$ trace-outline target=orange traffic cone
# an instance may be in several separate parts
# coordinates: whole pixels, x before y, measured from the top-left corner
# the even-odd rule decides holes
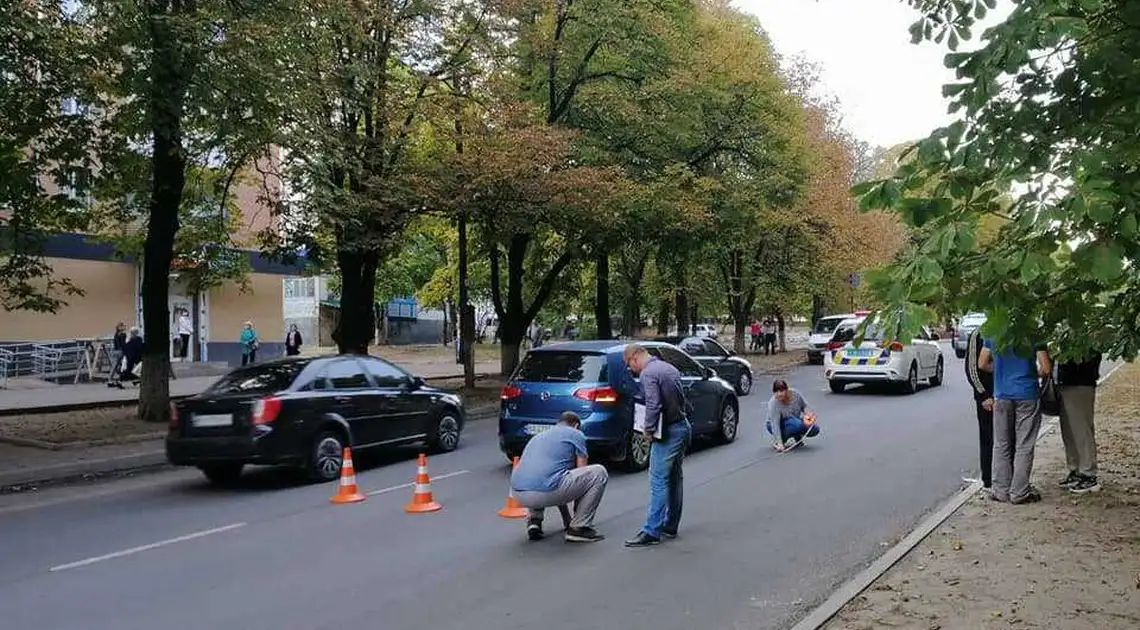
[[[359,492],[356,482],[353,464],[351,457],[351,448],[345,447],[343,453],[342,468],[337,493],[329,500],[335,504],[345,504],[361,502],[366,500],[366,496]]]
[[[498,513],[500,517],[512,519],[518,519],[525,518],[529,515],[529,511],[524,507],[514,498],[512,494],[508,493],[505,505]],[[513,465],[512,470],[518,467],[519,463],[519,457],[513,458]]]
[[[442,506],[434,501],[430,485],[430,479],[427,469],[427,457],[421,453],[418,460],[418,468],[412,500],[404,509],[408,513],[427,513],[441,510]]]

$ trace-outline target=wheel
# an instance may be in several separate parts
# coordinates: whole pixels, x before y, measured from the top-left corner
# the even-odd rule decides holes
[[[908,394],[913,394],[917,392],[918,388],[918,368],[916,363],[912,363],[909,371],[908,378],[904,385],[904,392]]]
[[[721,418],[718,432],[716,436],[717,442],[721,444],[727,444],[735,441],[738,433],[739,415],[735,407],[731,403],[725,402],[721,411]]]
[[[438,453],[442,453],[454,451],[458,447],[461,434],[461,422],[453,410],[445,409],[440,414],[433,428],[429,440],[430,449]]]
[[[932,387],[940,386],[943,382],[944,378],[944,361],[940,356],[937,361],[935,375],[930,378],[929,382]]]
[[[314,482],[327,482],[337,479],[340,475],[346,439],[341,433],[331,430],[327,430],[320,433],[314,441],[308,465],[308,475]]]
[[[964,359],[967,353],[963,350],[955,349],[955,354],[958,359]]]
[[[207,479],[212,483],[218,485],[230,485],[237,481],[241,474],[244,466],[242,463],[226,463],[222,464],[216,464],[204,465],[199,467]]]
[[[747,371],[742,371],[735,388],[738,395],[743,396],[747,396],[751,391],[753,383],[753,376]]]
[[[639,472],[648,468],[651,448],[651,441],[645,437],[643,433],[631,430],[625,451],[625,456],[622,460],[622,464],[625,469],[631,472]]]
[[[844,382],[832,380],[827,383],[829,383],[830,390],[834,393],[844,393],[846,385]]]

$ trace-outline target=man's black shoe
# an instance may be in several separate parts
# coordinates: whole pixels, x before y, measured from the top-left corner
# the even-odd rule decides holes
[[[566,542],[583,543],[597,542],[605,539],[605,536],[599,533],[592,528],[570,528],[566,530],[565,537]]]
[[[541,521],[528,521],[527,526],[527,535],[530,541],[538,541],[544,538]]]
[[[660,544],[660,538],[653,537],[643,532],[639,532],[634,538],[625,541],[625,547],[646,547]]]
[[[1081,478],[1079,474],[1075,471],[1070,471],[1066,477],[1058,483],[1058,487],[1067,488],[1077,484]]]
[[[674,539],[678,536],[677,531],[667,530],[662,530],[662,536],[667,539]]]

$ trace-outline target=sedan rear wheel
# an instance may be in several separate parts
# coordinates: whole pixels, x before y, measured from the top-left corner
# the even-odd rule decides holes
[[[637,431],[631,431],[630,435],[626,448],[626,455],[623,461],[624,467],[628,470],[634,472],[639,472],[648,468],[652,442],[642,433]]]
[[[930,378],[930,385],[936,387],[942,385],[944,378],[944,362],[940,356],[937,361],[935,376]]]
[[[912,363],[910,369],[907,380],[904,386],[905,393],[910,394],[916,393],[918,389],[918,371],[917,364]]]
[[[311,479],[317,482],[327,482],[337,479],[340,475],[343,462],[344,442],[342,436],[332,431],[327,431],[321,433],[314,442],[313,450],[310,460],[308,473]]]

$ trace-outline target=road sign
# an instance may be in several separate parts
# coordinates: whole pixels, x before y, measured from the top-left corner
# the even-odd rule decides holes
[[[848,275],[848,282],[853,288],[857,288],[859,285],[861,280],[859,274],[852,273]]]

